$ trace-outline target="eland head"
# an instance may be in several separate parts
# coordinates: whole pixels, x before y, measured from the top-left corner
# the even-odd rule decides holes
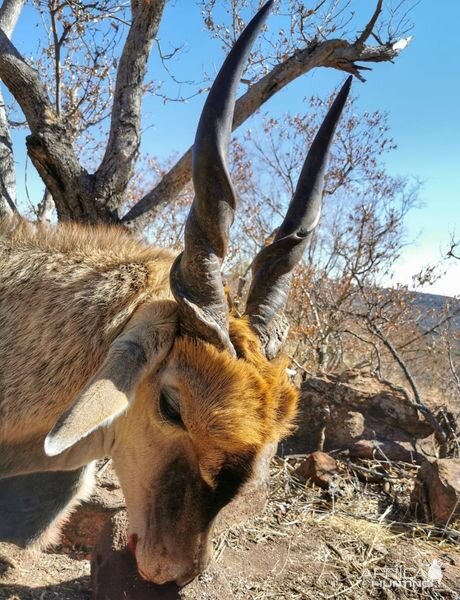
[[[91,436],[105,430],[104,449],[111,454],[127,501],[132,546],[141,576],[159,584],[172,580],[182,585],[202,570],[208,562],[211,526],[218,512],[235,497],[253,472],[255,464],[267,445],[275,443],[290,431],[296,411],[297,392],[286,376],[287,359],[277,356],[287,336],[287,323],[283,313],[288,294],[292,270],[299,262],[320,216],[324,173],[332,137],[350,89],[351,77],[339,92],[317,134],[302,170],[295,194],[272,242],[261,250],[252,263],[252,281],[242,315],[231,312],[220,274],[237,203],[226,162],[237,89],[246,59],[273,3],[269,1],[246,27],[224,63],[210,91],[199,122],[193,153],[193,178],[195,197],[186,223],[184,249],[170,267],[170,290],[175,300],[147,297],[115,340],[98,372],[45,438],[46,455],[56,456],[90,443]]]

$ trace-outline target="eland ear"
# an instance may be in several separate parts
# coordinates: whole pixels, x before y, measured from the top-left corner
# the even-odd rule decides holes
[[[54,456],[63,452],[100,427],[108,424],[128,407],[134,396],[136,388],[147,365],[153,368],[165,358],[171,348],[177,329],[176,305],[168,300],[143,309],[133,317],[123,332],[112,344],[106,359],[99,370],[71,407],[63,414],[45,438],[44,449],[47,456]]]
[[[144,350],[138,344],[116,340],[110,349],[108,357],[93,379],[71,407],[60,418],[46,438],[44,446],[45,452],[48,456],[55,456],[67,449],[102,425],[120,415],[128,406],[133,392],[141,371],[146,364],[146,358]]]

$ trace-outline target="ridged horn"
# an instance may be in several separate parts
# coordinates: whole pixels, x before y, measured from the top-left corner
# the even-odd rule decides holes
[[[352,77],[350,76],[337,95],[322,124],[313,142],[302,169],[296,189],[284,219],[276,234],[274,241],[259,252],[252,263],[252,280],[246,304],[245,312],[248,316],[251,324],[258,334],[268,357],[273,358],[277,353],[287,334],[286,320],[282,316],[289,292],[292,270],[299,262],[315,228],[319,221],[324,187],[324,176],[329,152],[335,130],[351,88]]]
[[[184,251],[176,259],[171,269],[170,278],[171,289],[179,307],[181,328],[184,332],[203,339],[226,349],[235,354],[228,332],[228,307],[221,276],[221,265],[226,253],[230,226],[233,222],[236,203],[236,198],[227,167],[227,155],[231,132],[237,90],[249,52],[273,5],[273,0],[269,0],[259,11],[242,33],[224,62],[212,86],[202,112],[197,131],[193,151],[193,178],[195,197],[186,222],[184,236]]]

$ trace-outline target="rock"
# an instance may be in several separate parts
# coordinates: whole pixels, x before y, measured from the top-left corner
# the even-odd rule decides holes
[[[72,547],[76,545],[92,548],[96,543],[107,520],[125,506],[124,498],[113,467],[110,462],[97,476],[95,489],[91,497],[80,505],[71,515],[68,521],[62,529],[61,542],[64,547]]]
[[[347,431],[350,437],[358,439],[365,434],[366,429],[365,420],[365,416],[361,412],[355,411],[349,411],[346,415],[343,424],[343,429]],[[331,429],[329,426],[329,431]]]
[[[336,460],[324,452],[317,451],[309,455],[294,472],[295,476],[302,481],[306,481],[309,480],[323,488],[328,488],[333,481],[334,477],[338,473]]]
[[[416,483],[412,497],[412,502],[421,518],[425,521],[429,520],[439,525],[444,525],[460,518],[460,458],[444,458],[424,463],[418,473]]]
[[[310,378],[302,384],[297,431],[280,445],[279,451],[281,455],[309,453],[319,449],[328,451],[350,449],[357,441],[364,440],[390,441],[402,444],[413,444],[415,440],[425,438],[433,433],[431,426],[421,417],[415,408],[398,389],[380,381],[372,374],[350,371],[340,375],[324,375]]]
[[[234,596],[230,587],[222,572],[216,565],[211,564],[206,572],[186,586],[181,588],[172,583],[160,586],[143,580],[138,573],[135,559],[132,553],[126,548],[127,540],[128,519],[126,511],[122,510],[111,518],[104,528],[95,548],[91,560],[91,574],[92,596],[93,600],[167,600],[172,599],[195,600],[232,600]]]
[[[426,459],[413,449],[412,445],[406,442],[394,442],[390,440],[359,440],[350,447],[349,454],[350,458],[372,459],[396,461],[400,461],[409,463],[422,464]]]

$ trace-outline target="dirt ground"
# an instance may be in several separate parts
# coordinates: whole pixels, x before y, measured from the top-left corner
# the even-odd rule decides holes
[[[342,461],[340,475],[327,491],[296,480],[293,476],[296,459],[275,459],[272,470],[273,480],[269,503],[264,513],[241,526],[230,529],[215,540],[215,567],[221,574],[230,598],[232,593],[237,600],[283,600],[340,598],[347,599],[402,599],[423,598],[460,600],[460,531],[453,526],[442,529],[416,522],[410,508],[409,499],[415,467],[400,465],[371,465],[364,461],[355,465]],[[90,571],[87,548],[75,547],[69,550],[59,546],[35,557],[8,544],[0,544],[0,600],[86,600],[90,598]],[[222,599],[207,592],[202,600]],[[361,474],[373,472],[371,484]]]

